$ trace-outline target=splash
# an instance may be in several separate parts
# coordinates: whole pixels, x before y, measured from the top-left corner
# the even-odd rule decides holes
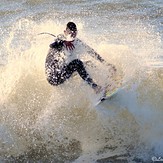
[[[115,65],[118,71],[117,78],[118,81],[123,78],[123,83],[128,83],[127,88],[118,93],[116,97],[110,101],[105,102],[99,108],[94,108],[90,101],[93,95],[93,91],[77,76],[71,79],[63,85],[55,88],[51,86],[47,83],[44,71],[44,63],[49,44],[53,41],[53,37],[45,36],[38,36],[37,34],[43,32],[47,32],[55,34],[60,33],[64,30],[64,26],[49,20],[42,23],[37,23],[31,20],[25,19],[21,19],[13,24],[8,35],[4,35],[4,45],[8,63],[1,67],[0,92],[1,90],[0,127],[0,157],[2,160],[17,161],[40,161],[44,162],[48,161],[59,162],[80,162],[84,160],[86,162],[94,162],[109,158],[115,160],[119,157],[124,157],[128,162],[135,159],[147,160],[151,159],[152,155],[161,155],[163,150],[161,142],[162,138],[162,125],[161,120],[163,116],[162,105],[162,96],[163,84],[161,76],[161,70],[151,69],[148,61],[153,59],[160,47],[159,42],[159,37],[151,30],[143,28],[142,25],[137,25],[137,30],[133,38],[133,44],[111,44],[106,41],[102,42],[97,46],[96,41],[87,40],[86,34],[83,30],[83,24],[78,22],[80,31],[79,36],[82,40],[86,40],[91,43],[107,62]],[[105,66],[99,64],[94,61],[98,68],[94,67],[87,67],[94,79],[102,85],[106,82]],[[122,30],[128,28],[121,26]],[[138,47],[134,47],[135,43]]]

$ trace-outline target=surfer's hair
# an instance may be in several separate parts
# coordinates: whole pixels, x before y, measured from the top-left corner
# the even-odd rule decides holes
[[[67,28],[70,29],[70,30],[75,32],[76,30],[77,32],[77,28],[75,23],[73,22],[68,22],[67,24]]]

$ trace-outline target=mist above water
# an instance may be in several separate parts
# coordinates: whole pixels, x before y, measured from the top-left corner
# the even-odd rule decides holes
[[[49,15],[44,15],[47,19],[42,18],[39,22],[36,17],[27,18],[23,17],[11,21],[6,29],[2,26],[1,29],[3,40],[1,47],[3,54],[1,58],[0,99],[0,157],[2,161],[6,160],[19,162],[23,161],[62,162],[80,162],[84,160],[86,162],[95,162],[113,156],[122,156],[129,161],[139,159],[145,162],[151,160],[151,156],[162,156],[163,147],[162,140],[162,122],[163,114],[162,105],[163,93],[162,68],[157,67],[159,55],[162,51],[161,46],[161,38],[152,25],[139,21],[135,22],[130,19],[127,24],[125,20],[117,21],[117,18],[111,20],[109,24],[103,22],[101,30],[93,19],[93,11],[88,18],[79,16],[73,19],[78,27],[78,37],[95,49],[107,62],[115,65],[118,71],[117,78],[127,84],[125,88],[118,93],[117,96],[98,107],[93,107],[95,96],[91,88],[82,81],[79,76],[76,76],[64,84],[58,87],[53,87],[48,84],[44,71],[44,64],[49,44],[55,39],[47,35],[36,35],[42,32],[49,32],[55,34],[62,33],[67,22],[65,18],[62,21],[58,18],[51,19]],[[106,67],[103,65],[84,55],[83,60],[91,60],[96,66],[96,68],[87,67],[88,71],[95,80],[103,85],[107,79]],[[37,5],[30,1],[32,6]],[[97,20],[102,21],[97,15]],[[109,30],[105,30],[108,25]],[[95,28],[92,24],[96,24]],[[87,20],[90,19],[90,24]],[[96,3],[101,6],[103,5]]]

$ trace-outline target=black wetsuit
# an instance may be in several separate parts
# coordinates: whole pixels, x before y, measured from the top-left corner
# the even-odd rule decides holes
[[[47,79],[50,84],[54,86],[55,86],[59,85],[65,82],[66,80],[70,78],[73,73],[77,71],[81,78],[84,80],[93,88],[97,87],[97,84],[93,82],[86,70],[82,61],[78,59],[75,59],[70,62],[67,64],[66,65],[64,54],[65,56],[64,49],[65,49],[64,45],[64,41],[58,38],[57,38],[54,43],[50,44],[50,49],[46,58],[45,66],[46,70]]]

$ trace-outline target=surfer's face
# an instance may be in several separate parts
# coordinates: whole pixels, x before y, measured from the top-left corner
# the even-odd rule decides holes
[[[75,38],[77,35],[77,31],[72,31],[68,28],[66,28],[66,30],[64,30],[65,37],[66,36],[70,35],[70,37]]]

